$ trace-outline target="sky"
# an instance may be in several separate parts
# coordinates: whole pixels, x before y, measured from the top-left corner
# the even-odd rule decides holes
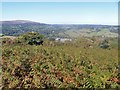
[[[0,0],[3,2],[119,2],[119,0]]]
[[[10,20],[27,20],[34,21],[42,23],[53,24],[94,24],[111,25],[117,25],[118,23],[118,3],[116,2],[3,2],[2,5],[2,19],[3,21]]]

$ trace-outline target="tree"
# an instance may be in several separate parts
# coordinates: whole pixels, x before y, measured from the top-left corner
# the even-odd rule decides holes
[[[28,32],[28,33],[21,35],[17,38],[17,42],[20,43],[24,43],[32,45],[42,45],[43,43],[44,36],[36,32]]]
[[[110,43],[109,45],[108,40],[104,39],[106,40],[104,40],[99,44],[100,48],[107,49],[110,47]]]

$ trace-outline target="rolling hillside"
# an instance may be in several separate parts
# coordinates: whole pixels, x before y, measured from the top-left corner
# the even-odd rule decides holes
[[[1,21],[0,27],[3,27],[1,28],[0,28],[2,32],[2,34],[7,35],[16,36],[24,33],[33,31],[46,35],[48,37],[66,37],[73,38],[86,36],[85,37],[99,36],[110,37],[117,37],[117,33],[118,31],[117,26],[103,25],[90,25],[84,24],[86,25],[78,24],[47,24],[30,21],[24,20],[15,20],[13,21]]]

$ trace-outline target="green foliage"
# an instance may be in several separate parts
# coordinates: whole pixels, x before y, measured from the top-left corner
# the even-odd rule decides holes
[[[20,88],[18,87],[25,88],[76,88],[86,88],[90,89],[97,88],[104,88],[108,89],[115,88],[119,88],[119,83],[118,85],[117,81],[120,75],[116,72],[118,72],[118,49],[115,47],[113,47],[109,50],[110,49],[103,49],[98,47],[98,45],[101,41],[100,38],[94,39],[82,38],[73,42],[65,43],[59,43],[52,41],[45,41],[45,44],[36,46],[38,45],[31,46],[33,45],[23,44],[3,45],[2,50],[2,59],[3,63],[2,70],[3,78],[2,82],[4,87],[9,88]],[[22,37],[23,42],[27,42],[26,40],[30,41],[28,40],[35,35],[35,38],[38,34],[33,35],[33,33],[29,33],[28,35],[23,35],[18,38]],[[113,42],[111,38],[110,42]],[[95,40],[92,43],[91,40]],[[53,45],[49,44],[52,42]]]
[[[41,43],[39,42],[43,41],[44,37],[44,36],[36,32],[29,32],[27,33],[22,35],[17,38],[16,41],[18,43],[24,43],[32,45],[40,45]]]
[[[110,45],[106,39],[100,43],[100,48],[107,49],[111,46]]]

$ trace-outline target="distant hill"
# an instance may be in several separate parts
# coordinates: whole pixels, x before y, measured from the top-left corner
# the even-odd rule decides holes
[[[42,24],[44,23],[32,22],[34,21],[22,20],[13,20],[11,21],[0,21],[0,23],[7,25],[11,25],[22,24]]]
[[[113,37],[117,37],[117,34],[118,30],[117,26],[107,25],[95,25],[79,24],[48,24],[36,22],[25,20],[15,20],[11,21],[0,21],[0,28],[2,32],[2,34],[10,36],[10,35],[12,36],[16,36],[24,33],[33,31],[46,35],[48,37],[65,37],[74,38],[82,36],[90,37],[95,36],[100,36]]]

